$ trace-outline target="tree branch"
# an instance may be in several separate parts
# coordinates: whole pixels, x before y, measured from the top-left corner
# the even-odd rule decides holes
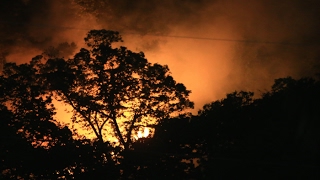
[[[131,139],[132,131],[134,127],[134,124],[139,117],[142,117],[135,112],[135,114],[133,118],[129,127],[129,128],[127,135],[126,139],[127,137],[127,143],[126,141],[127,145],[128,147],[131,142]]]
[[[66,98],[69,103],[73,108],[74,109],[87,121],[92,128],[94,132],[98,139],[100,139],[100,136],[95,127],[93,123],[91,122],[90,117],[86,117],[86,116],[80,109],[80,107],[76,107],[68,95],[64,92],[62,92],[63,94]]]

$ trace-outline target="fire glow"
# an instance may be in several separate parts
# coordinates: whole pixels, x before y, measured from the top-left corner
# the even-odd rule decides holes
[[[142,133],[141,129],[140,132],[139,130],[136,136],[135,137],[136,141],[137,140],[141,138],[147,138],[150,134],[150,129],[145,127]]]

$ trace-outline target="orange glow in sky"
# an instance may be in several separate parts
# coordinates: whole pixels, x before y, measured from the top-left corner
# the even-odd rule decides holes
[[[90,29],[106,29],[119,31],[124,41],[122,45],[133,51],[143,51],[150,62],[168,65],[175,80],[184,84],[191,92],[190,99],[195,102],[194,114],[207,103],[223,98],[226,94],[237,90],[252,91],[259,95],[272,85],[275,78],[291,76],[295,78],[306,76],[312,76],[319,71],[320,43],[320,15],[319,11],[320,1],[313,0],[309,1],[275,0],[235,0],[231,1],[217,0],[182,1],[178,3],[171,0],[162,0],[136,1],[134,9],[130,5],[131,1],[121,1],[125,6],[119,6],[116,1],[105,1],[93,0],[87,1],[92,12],[87,12],[85,8],[80,6],[73,0],[36,1],[32,4],[30,0],[25,2],[20,12],[18,7],[11,7],[18,10],[13,12],[7,11],[0,12],[1,17],[9,17],[0,22],[0,55],[5,54],[7,62],[28,63],[31,58],[42,53],[45,48],[64,42],[76,42],[77,50],[70,53],[70,57],[84,47],[84,38]],[[57,102],[57,119],[63,122],[70,123],[71,113],[66,113],[64,109],[71,109]],[[303,44],[299,46],[291,45],[281,45],[285,42]],[[205,38],[228,39],[231,41],[210,40]],[[90,2],[96,2],[99,6],[94,10],[94,3],[90,7]],[[136,135],[145,137],[145,129]],[[181,36],[190,38],[178,38],[173,36]],[[245,41],[252,41],[258,43],[250,43]],[[268,41],[277,43],[263,43]],[[312,46],[315,41],[318,45]],[[100,6],[109,5],[105,8]]]

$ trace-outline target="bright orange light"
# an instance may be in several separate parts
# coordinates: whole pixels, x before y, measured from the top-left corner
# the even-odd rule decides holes
[[[143,133],[142,131],[138,131],[138,133],[136,137],[135,135],[135,139],[144,138],[148,137],[150,133],[150,132],[149,128],[146,128],[145,126]]]
[[[149,128],[145,128],[144,131],[143,137],[144,135],[144,137],[148,137],[149,133]]]

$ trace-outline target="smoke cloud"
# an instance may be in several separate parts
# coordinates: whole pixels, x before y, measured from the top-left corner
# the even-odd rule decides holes
[[[183,0],[178,1],[166,0],[138,0],[134,1],[126,0],[14,0],[1,0],[0,5],[0,49],[2,56],[8,61],[14,61],[20,63],[28,61],[34,56],[45,51],[58,54],[65,57],[72,55],[77,48],[84,47],[83,38],[90,29],[106,29],[117,30],[123,35],[124,45],[133,51],[144,51],[148,60],[162,64],[167,64],[176,80],[182,82],[193,92],[191,98],[196,104],[195,112],[205,104],[224,97],[226,93],[236,90],[244,90],[253,91],[258,94],[268,89],[272,84],[275,78],[290,76],[297,78],[305,76],[313,76],[320,71],[320,10],[320,1],[314,0],[259,0],[235,0],[231,1],[221,0]]]

